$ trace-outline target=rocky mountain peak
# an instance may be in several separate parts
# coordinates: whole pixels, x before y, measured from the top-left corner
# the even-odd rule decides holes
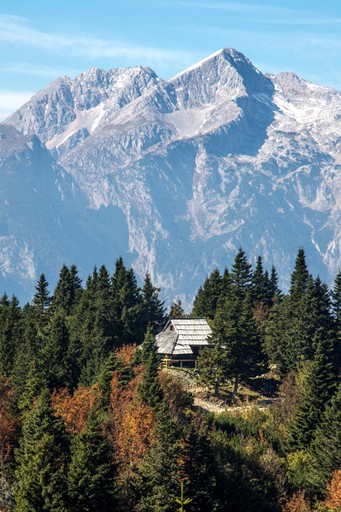
[[[305,247],[311,272],[330,282],[341,263],[340,231],[341,221],[340,199],[341,181],[341,93],[306,81],[289,72],[273,76],[262,74],[242,53],[225,47],[167,81],[159,79],[151,69],[140,67],[105,71],[93,68],[72,79],[66,77],[56,80],[7,120],[13,127],[0,126],[0,164],[2,175],[7,177],[10,163],[21,169],[35,169],[34,179],[40,181],[46,175],[50,176],[46,196],[53,197],[51,189],[57,174],[64,199],[58,207],[61,221],[56,222],[52,209],[44,229],[44,212],[35,200],[37,185],[28,188],[37,216],[31,220],[16,213],[15,220],[3,225],[28,225],[27,234],[20,228],[20,245],[30,256],[35,268],[39,268],[39,251],[44,252],[44,247],[31,232],[37,222],[46,232],[55,221],[54,236],[60,249],[53,261],[55,270],[58,261],[81,262],[85,271],[91,271],[92,266],[123,255],[141,277],[149,270],[155,284],[163,288],[167,299],[181,298],[188,304],[206,275],[216,267],[229,266],[240,244],[253,261],[261,254],[267,270],[274,262],[285,288],[299,246]],[[7,243],[14,249],[19,243],[0,234],[3,241],[2,254],[8,254]],[[30,148],[33,133],[47,146]],[[48,256],[53,245],[50,236],[50,251],[45,253],[43,270],[48,274]],[[13,158],[7,159],[6,147],[11,149]],[[14,187],[20,201],[20,187]],[[64,215],[66,204],[70,215]],[[12,264],[11,276],[16,275]]]

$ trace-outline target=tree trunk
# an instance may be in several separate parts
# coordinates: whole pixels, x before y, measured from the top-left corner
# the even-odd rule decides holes
[[[239,380],[239,375],[237,375],[239,374],[235,375],[234,387],[232,395],[232,400],[234,400],[236,396],[238,390]]]
[[[220,383],[218,378],[216,378],[214,384],[214,395],[218,397],[220,397],[219,390],[219,385]]]

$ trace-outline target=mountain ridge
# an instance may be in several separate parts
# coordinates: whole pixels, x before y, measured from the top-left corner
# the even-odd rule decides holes
[[[241,244],[253,260],[261,253],[265,264],[274,262],[280,274],[282,286],[288,286],[290,269],[299,246],[304,246],[311,260],[310,267],[329,283],[341,265],[341,180],[340,173],[341,123],[341,92],[310,83],[289,72],[272,75],[264,75],[241,53],[232,49],[222,49],[168,80],[161,79],[149,68],[140,67],[105,71],[94,68],[78,76],[66,85],[61,79],[61,89],[46,88],[4,122],[12,125],[25,134],[33,134],[42,139],[53,161],[69,179],[87,206],[76,211],[80,218],[90,211],[93,218],[114,208],[115,216],[105,215],[104,229],[109,247],[120,247],[141,278],[147,270],[157,285],[166,288],[165,297],[169,300],[179,295],[188,304],[205,276],[217,266],[229,265]],[[108,260],[101,247],[93,264]],[[122,228],[126,235],[120,239]]]

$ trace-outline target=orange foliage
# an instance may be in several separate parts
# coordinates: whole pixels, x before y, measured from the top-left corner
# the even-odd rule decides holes
[[[13,393],[8,384],[7,380],[3,378],[0,378],[0,466],[7,460],[12,450],[14,442],[14,439],[17,433],[18,427],[17,421],[13,417],[10,411],[10,400]]]
[[[312,512],[312,510],[309,502],[305,497],[305,493],[304,491],[300,491],[296,493],[295,493],[292,497],[286,504],[284,507],[282,512]]]
[[[67,432],[73,434],[78,434],[84,431],[91,412],[98,408],[101,396],[101,392],[98,385],[95,384],[89,388],[79,387],[71,396],[67,388],[56,391],[52,394],[52,406],[57,416],[63,419]]]
[[[138,390],[142,377],[143,366],[136,369],[134,379],[127,384],[124,389],[120,387],[119,379],[120,375],[117,371],[114,372],[111,383],[110,410],[107,421],[105,426],[108,437],[113,447],[115,460],[122,470],[129,470],[134,471],[143,457],[152,442],[152,435],[155,424],[155,416],[151,408],[138,400]]]
[[[327,488],[327,497],[324,503],[331,511],[336,512],[341,511],[341,469],[332,472],[332,478]]]
[[[116,356],[118,360],[122,362],[125,366],[130,366],[132,362],[136,352],[136,345],[134,344],[132,345],[125,345],[117,350],[116,352]]]

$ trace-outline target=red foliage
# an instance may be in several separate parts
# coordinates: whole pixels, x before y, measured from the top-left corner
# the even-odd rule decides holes
[[[134,344],[132,345],[125,345],[116,351],[116,356],[118,360],[122,362],[125,366],[129,366],[131,365],[136,352],[136,345]]]
[[[98,385],[96,384],[88,388],[84,387],[79,387],[72,396],[66,388],[53,392],[51,402],[56,415],[64,420],[67,433],[78,434],[84,431],[91,412],[98,409],[101,396],[101,392]]]
[[[309,502],[305,497],[305,493],[304,491],[300,491],[296,493],[292,496],[292,497],[286,504],[284,507],[282,512],[312,512],[312,509]]]
[[[331,511],[336,512],[341,511],[341,469],[333,471],[331,480],[327,488],[327,497],[324,503]]]
[[[114,371],[111,383],[110,408],[105,427],[109,441],[113,447],[113,454],[116,462],[122,471],[127,470],[134,471],[143,457],[152,442],[154,426],[155,426],[155,416],[151,408],[147,405],[141,402],[138,397],[138,390],[142,377],[143,366],[136,369],[135,377],[123,388],[120,385],[120,372]]]

